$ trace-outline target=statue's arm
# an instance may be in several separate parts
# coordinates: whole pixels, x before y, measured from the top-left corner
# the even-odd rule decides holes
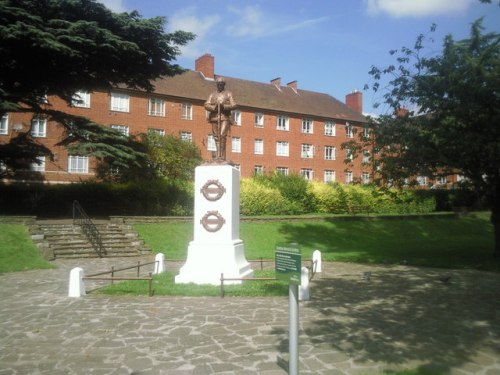
[[[205,103],[204,106],[206,110],[212,112],[216,110],[216,105],[213,99],[213,95],[211,94]]]
[[[231,92],[228,92],[227,96],[229,103],[224,105],[224,108],[228,110],[232,110],[236,108],[237,105],[235,101]]]

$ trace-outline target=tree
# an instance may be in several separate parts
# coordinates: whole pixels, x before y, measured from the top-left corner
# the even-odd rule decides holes
[[[413,48],[402,48],[397,57],[397,66],[393,65],[383,68],[372,67],[370,73],[374,79],[371,88],[376,92],[382,90],[385,78],[390,77],[384,91],[383,100],[390,112],[375,121],[375,139],[382,177],[394,180],[416,175],[435,176],[456,173],[462,174],[480,197],[484,198],[491,209],[491,221],[494,227],[495,239],[494,256],[500,256],[500,35],[496,33],[483,33],[481,19],[472,24],[470,38],[456,41],[449,35],[445,37],[442,51],[434,56],[424,57],[426,36],[420,35]],[[393,55],[399,52],[391,51]]]
[[[67,129],[66,136],[61,143],[84,155],[112,158],[129,162],[135,147],[124,143],[124,139],[116,131],[104,131],[89,121],[52,110],[46,99],[55,96],[61,98],[70,106],[73,102],[77,91],[109,90],[118,86],[149,91],[154,88],[151,80],[163,75],[171,76],[184,71],[177,65],[172,63],[180,52],[178,46],[184,45],[194,38],[193,34],[181,31],[164,33],[165,17],[144,19],[136,12],[115,14],[94,0],[0,0],[0,117],[7,112],[24,112],[45,116],[49,119],[55,119]],[[13,166],[15,145],[3,145],[0,155],[9,154],[7,158],[0,159],[8,166]],[[37,153],[47,154],[48,150],[39,145]],[[33,143],[28,131],[23,139]],[[36,160],[36,152],[30,160]],[[128,155],[128,160],[123,159],[123,155]]]

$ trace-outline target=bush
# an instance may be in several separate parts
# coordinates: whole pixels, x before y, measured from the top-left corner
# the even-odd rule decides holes
[[[259,183],[258,181],[251,179],[242,179],[240,186],[240,214],[250,216],[259,215],[284,215],[297,213],[297,208],[290,202],[282,196],[279,190]]]

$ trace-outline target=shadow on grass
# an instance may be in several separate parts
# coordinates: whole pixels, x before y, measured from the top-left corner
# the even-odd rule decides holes
[[[359,275],[341,276],[314,281],[312,289],[313,299],[307,304],[316,311],[315,317],[303,323],[305,333],[314,345],[331,344],[332,350],[342,352],[359,363],[374,361],[388,364],[386,370],[390,372],[410,363],[423,373],[447,373],[453,368],[467,363],[469,373],[475,373],[484,370],[484,366],[494,365],[500,355],[500,326],[499,322],[500,300],[500,274],[472,271],[451,271],[449,282],[439,281],[440,271],[430,269],[398,271],[392,268],[376,270],[370,280],[363,280]]]

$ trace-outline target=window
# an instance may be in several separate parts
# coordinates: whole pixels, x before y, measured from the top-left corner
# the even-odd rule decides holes
[[[370,174],[367,172],[363,172],[362,175],[362,183],[365,184],[369,184],[370,182]]]
[[[1,117],[0,122],[0,134],[8,134],[8,123],[9,117],[8,119],[8,114],[5,114]]]
[[[427,184],[427,177],[425,176],[417,176],[416,180],[417,180],[418,185],[422,186],[426,186]]]
[[[325,123],[324,130],[324,134],[327,136],[336,136],[336,126],[334,122],[328,121],[326,122]]]
[[[254,174],[258,175],[262,175],[264,173],[264,169],[262,165],[255,165],[254,168]]]
[[[148,115],[164,117],[165,115],[165,100],[158,98],[154,98],[152,97],[148,99]]]
[[[113,111],[125,112],[129,112],[129,103],[130,99],[129,95],[121,93],[112,92],[111,95],[111,108],[109,108]]]
[[[278,116],[277,119],[277,130],[289,131],[289,118],[286,116]]]
[[[262,139],[255,139],[254,148],[254,153],[257,154],[262,155],[264,152],[264,144]]]
[[[192,133],[187,131],[181,131],[180,136],[181,140],[191,143],[192,143]]]
[[[207,140],[207,150],[210,151],[216,151],[216,145],[214,136],[211,134],[209,134]]]
[[[129,127],[125,125],[111,125],[111,128],[116,130],[122,134],[122,135],[127,136],[129,135]]]
[[[157,134],[161,136],[163,136],[165,135],[165,131],[164,129],[152,128],[148,128],[148,133],[151,134]]]
[[[370,137],[370,128],[367,126],[365,126],[363,130],[363,136],[366,140],[367,139]]]
[[[336,178],[335,173],[335,171],[331,170],[325,170],[324,173],[324,182],[326,183],[330,182],[334,182]]]
[[[31,135],[34,137],[46,137],[47,124],[47,120],[44,118],[39,117],[35,117],[32,121],[32,126]]]
[[[232,165],[236,170],[241,171],[241,165],[239,164],[232,164]]]
[[[437,181],[436,179],[437,184],[443,185],[447,184],[448,181],[447,180],[446,176],[441,176],[437,177]]]
[[[369,163],[370,161],[370,152],[367,150],[363,150],[363,161],[361,162],[365,163]]]
[[[73,97],[72,105],[75,107],[86,108],[90,108],[90,93],[87,91],[77,91]]]
[[[345,180],[346,184],[349,184],[353,182],[353,175],[352,171],[347,171],[345,175]]]
[[[302,119],[302,133],[311,134],[313,133],[313,121],[310,119]]]
[[[345,127],[346,133],[346,137],[349,138],[353,138],[354,136],[354,134],[353,127],[348,123],[347,122]]]
[[[302,168],[300,171],[300,175],[306,179],[307,180],[313,180],[313,170],[309,168]]]
[[[241,111],[239,110],[234,110],[231,112],[233,123],[233,125],[236,125],[241,126],[242,122],[241,117]]]
[[[347,149],[346,152],[345,160],[347,161],[351,161],[352,163],[354,156],[353,151],[349,149]]]
[[[84,156],[69,156],[68,159],[68,172],[73,173],[88,173],[88,157]]]
[[[302,144],[301,147],[301,157],[304,158],[313,158],[313,145],[309,144]]]
[[[336,160],[336,148],[333,146],[325,146],[324,151],[324,156],[325,160]]]
[[[44,172],[45,170],[45,157],[43,156],[41,156],[36,158],[36,162],[33,162],[30,167],[30,170],[36,172]]]
[[[281,175],[285,175],[285,176],[289,174],[289,168],[287,167],[277,167],[276,169],[276,173]]]
[[[192,120],[192,105],[189,103],[182,103],[181,108],[181,119],[190,120]]]
[[[241,138],[239,137],[232,137],[232,152],[237,153],[241,153]]]
[[[254,124],[255,122],[255,127],[260,127],[260,128],[264,127],[264,115],[261,113],[255,113],[255,117]]]
[[[289,156],[289,143],[285,141],[279,141],[277,142],[276,143],[276,155],[279,156]]]

